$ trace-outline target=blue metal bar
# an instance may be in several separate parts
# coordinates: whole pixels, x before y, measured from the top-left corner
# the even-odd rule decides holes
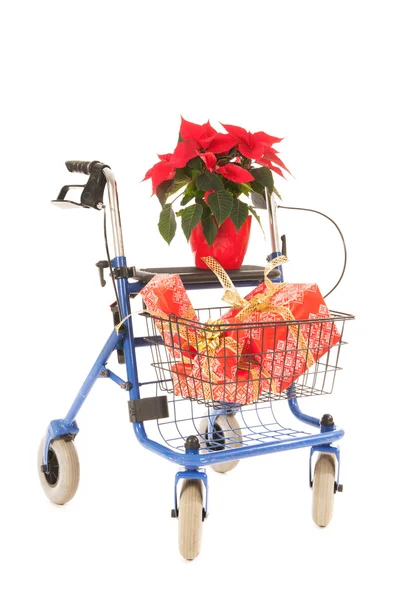
[[[336,441],[345,435],[343,430],[335,430],[330,432],[307,435],[303,437],[279,442],[264,443],[252,446],[245,446],[232,449],[195,455],[181,453],[152,440],[148,438],[144,429],[143,423],[133,423],[133,428],[140,443],[145,447],[150,450],[174,463],[179,464],[188,468],[196,468],[213,464],[234,460],[238,460],[252,456],[258,456],[271,453],[324,444],[329,444]]]
[[[121,378],[113,372],[110,370],[108,370],[109,374],[109,378],[118,385],[121,386],[127,383],[126,382],[126,381]]]
[[[308,415],[302,412],[299,407],[297,399],[293,397],[288,400],[289,408],[296,418],[303,422],[318,428],[320,427],[320,420],[317,418]],[[288,387],[288,394],[292,394],[291,390],[292,386]]]
[[[88,395],[105,364],[116,347],[123,334],[117,334],[114,329],[99,355],[78,393],[73,403],[64,420],[63,420],[66,426],[72,424],[83,403]]]
[[[140,398],[140,393],[139,389],[137,365],[135,350],[135,341],[133,333],[132,322],[130,317],[124,322],[125,332],[123,343],[123,347],[125,358],[128,380],[132,385],[129,395],[130,400],[136,400]],[[130,301],[128,289],[129,285],[126,278],[117,279],[117,287],[122,320],[130,315]],[[126,266],[126,259],[123,255],[112,260],[112,267],[115,268]]]
[[[182,471],[178,471],[175,476],[174,497],[174,503],[175,515],[178,515],[179,508],[178,503],[178,484],[180,480],[189,479],[196,479],[201,480],[203,484],[205,489],[205,500],[203,501],[204,505],[205,513],[205,517],[209,516],[208,515],[208,489],[209,491],[208,483],[207,474],[205,470],[186,470]]]

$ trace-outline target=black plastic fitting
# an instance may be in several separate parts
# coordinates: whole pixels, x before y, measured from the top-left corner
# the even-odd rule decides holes
[[[190,450],[196,450],[200,449],[200,444],[198,439],[196,435],[192,435],[187,437],[185,444],[185,449]]]

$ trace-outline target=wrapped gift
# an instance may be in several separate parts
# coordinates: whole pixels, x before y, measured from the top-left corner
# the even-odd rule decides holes
[[[231,378],[235,376],[239,359],[249,332],[243,328],[235,329],[236,319],[223,319],[205,324],[191,322],[197,321],[197,317],[180,277],[176,275],[156,275],[140,292],[146,304],[148,311],[156,318],[155,322],[167,348],[174,358],[184,358],[189,359],[198,355],[198,359],[205,376],[215,380],[227,377]]]
[[[238,368],[238,364],[244,348],[248,344],[249,332],[238,320],[233,317],[231,318],[222,318],[216,321],[205,324],[204,329],[195,331],[197,342],[196,346],[197,354],[193,360],[195,367],[200,369],[203,377],[212,381],[234,378]]]
[[[172,356],[179,358],[183,355],[187,357],[194,356],[197,352],[189,340],[194,329],[190,327],[190,321],[198,321],[197,316],[181,280],[178,274],[160,274],[153,277],[140,293],[149,312],[156,317],[155,322],[158,330],[163,339],[165,344]]]
[[[265,273],[265,280],[243,299],[234,287],[229,277],[215,259],[209,257],[204,259],[207,264],[216,274],[225,290],[224,299],[234,307],[222,316],[226,319],[235,319],[242,323],[253,323],[249,328],[248,344],[244,349],[244,354],[253,360],[258,361],[264,371],[271,374],[272,379],[262,380],[263,391],[275,391],[279,394],[286,389],[333,346],[340,341],[340,334],[332,321],[312,321],[318,319],[329,319],[330,315],[317,284],[295,284],[287,283],[273,284],[267,277],[269,271],[276,266],[287,261],[286,257],[281,256],[268,263]],[[280,327],[279,321],[286,321]]]
[[[237,369],[235,378],[231,381],[224,379],[212,381],[208,381],[204,379],[201,373],[189,364],[181,362],[179,362],[172,366],[172,379],[175,395],[190,398],[194,400],[202,400],[207,402],[224,403],[239,405],[244,405],[252,403],[258,398],[261,392],[261,388],[259,376],[259,367],[250,365]]]

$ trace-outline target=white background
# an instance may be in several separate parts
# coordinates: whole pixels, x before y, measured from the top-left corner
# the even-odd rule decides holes
[[[0,595],[4,598],[129,598],[141,595],[170,598],[230,597],[311,598],[344,595],[395,597],[397,575],[395,558],[399,529],[396,483],[398,470],[397,420],[398,416],[398,199],[399,125],[398,60],[399,50],[396,2],[343,1],[149,2],[143,3],[111,2],[12,2],[2,11],[1,58],[1,171],[2,355],[0,542],[1,560]],[[307,483],[308,450],[303,450],[247,460],[225,477],[209,472],[211,514],[204,527],[202,554],[194,563],[185,563],[177,551],[177,523],[170,518],[175,467],[138,446],[127,419],[126,396],[109,382],[98,383],[80,414],[77,444],[81,462],[81,484],[74,501],[62,508],[51,505],[40,490],[36,472],[36,449],[50,419],[63,417],[110,329],[111,285],[101,290],[94,263],[104,258],[101,215],[92,211],[58,211],[49,204],[64,183],[81,181],[64,169],[65,159],[100,160],[112,166],[118,178],[128,263],[144,266],[191,264],[190,251],[181,234],[168,248],[157,232],[159,202],[150,196],[150,184],[139,182],[158,154],[174,150],[181,113],[187,120],[231,123],[286,138],[280,145],[281,156],[295,177],[276,181],[286,204],[323,210],[340,223],[348,245],[349,263],[343,284],[329,299],[330,308],[355,313],[358,319],[348,326],[343,361],[334,394],[326,400],[308,399],[303,408],[319,416],[328,409],[347,432],[342,444],[344,493],[337,497],[333,522],[323,531],[311,522],[311,495]],[[290,264],[285,273],[291,281],[317,281],[325,293],[339,275],[343,256],[339,238],[329,223],[316,216],[280,210],[280,229],[287,234]],[[246,263],[262,263],[269,248],[255,226]]]

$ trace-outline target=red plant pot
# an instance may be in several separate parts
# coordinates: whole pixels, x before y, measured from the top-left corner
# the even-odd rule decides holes
[[[243,262],[248,247],[252,216],[248,217],[238,232],[229,216],[219,228],[213,244],[209,246],[204,235],[201,221],[195,228],[190,237],[190,244],[195,260],[196,268],[209,269],[201,257],[213,256],[225,270],[234,270],[240,268]]]

